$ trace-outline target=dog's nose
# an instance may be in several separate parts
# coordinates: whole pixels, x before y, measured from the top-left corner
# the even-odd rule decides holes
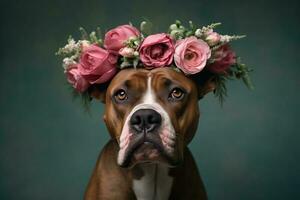
[[[130,123],[131,128],[138,133],[141,133],[145,131],[147,133],[153,131],[158,128],[160,127],[162,119],[160,114],[154,110],[152,109],[142,109],[138,110],[131,116]]]

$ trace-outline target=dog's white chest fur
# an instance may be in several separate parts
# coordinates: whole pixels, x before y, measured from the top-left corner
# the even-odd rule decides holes
[[[137,180],[133,179],[133,189],[136,196],[138,200],[166,200],[169,198],[172,185],[173,181],[172,177],[168,175],[169,169],[167,166],[159,164],[141,164],[141,167],[144,172],[144,176],[141,179]]]

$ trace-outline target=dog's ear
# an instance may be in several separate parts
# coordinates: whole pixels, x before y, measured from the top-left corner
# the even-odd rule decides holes
[[[215,81],[214,83],[214,78],[212,77],[206,81],[203,85],[199,86],[198,87],[198,99],[202,99],[207,93],[212,92],[215,90],[216,86]]]
[[[100,101],[103,103],[107,102],[106,101],[106,93],[108,85],[109,84],[103,84],[99,85],[92,85],[89,89],[89,93],[91,97]]]
[[[197,87],[198,93],[198,99],[202,99],[207,93],[212,92],[215,90],[216,86],[215,79],[213,74],[207,71],[204,71],[199,74],[192,77],[193,81],[194,80]]]

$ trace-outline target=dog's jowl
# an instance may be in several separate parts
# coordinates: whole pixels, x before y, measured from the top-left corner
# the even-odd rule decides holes
[[[161,68],[153,70],[133,69],[121,70],[113,79],[105,90],[94,88],[92,95],[105,103],[105,112],[104,119],[110,134],[111,138],[101,153],[85,194],[85,200],[106,199],[187,199],[206,199],[206,193],[194,160],[187,146],[196,132],[199,115],[198,100],[200,96],[209,91],[206,84],[199,85],[181,73],[169,68]]]

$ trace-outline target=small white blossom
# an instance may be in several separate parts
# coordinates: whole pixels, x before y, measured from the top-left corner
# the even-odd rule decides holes
[[[86,40],[79,40],[78,43],[79,48],[80,46],[83,47],[87,47],[91,45],[90,41]]]
[[[68,41],[68,42],[63,48],[62,47],[60,51],[65,54],[69,54],[80,51],[82,41],[81,43],[81,41],[75,42],[76,41],[72,38],[71,37]]]
[[[231,35],[233,36],[229,35],[221,35],[221,37],[220,42],[224,43],[228,43],[232,41],[240,39],[246,37],[245,35]]]
[[[229,35],[221,35],[221,39],[219,40],[223,43],[227,43],[230,42],[231,38]]]
[[[64,58],[63,61],[63,67],[66,71],[68,68],[69,66],[70,68],[70,65],[76,64],[76,61],[75,63],[74,58],[70,57],[71,58],[66,57],[68,58]]]
[[[132,58],[130,57],[134,57],[134,52],[136,51],[132,48],[128,47],[123,47],[125,48],[122,48],[119,50],[119,54],[125,57]]]
[[[139,55],[139,52],[137,51],[136,51],[132,54],[136,57],[140,56]]]
[[[183,37],[184,35],[183,36],[184,32],[184,31],[180,29],[175,29],[177,30],[172,30],[170,34],[171,36],[171,37],[179,39]]]
[[[171,29],[169,30],[174,30],[178,29],[177,25],[175,24],[171,24],[169,28]]]
[[[202,35],[202,30],[201,29],[197,29],[195,32],[195,36],[197,37],[201,37]]]
[[[207,37],[205,39],[207,43],[211,46],[213,46],[219,43],[221,38],[221,37],[218,33],[214,32],[210,32],[212,33],[207,34]]]
[[[69,41],[68,39],[68,44],[64,45],[66,46],[64,47],[63,48],[66,53],[69,53],[73,51],[77,46],[77,45],[74,39],[70,39]]]

